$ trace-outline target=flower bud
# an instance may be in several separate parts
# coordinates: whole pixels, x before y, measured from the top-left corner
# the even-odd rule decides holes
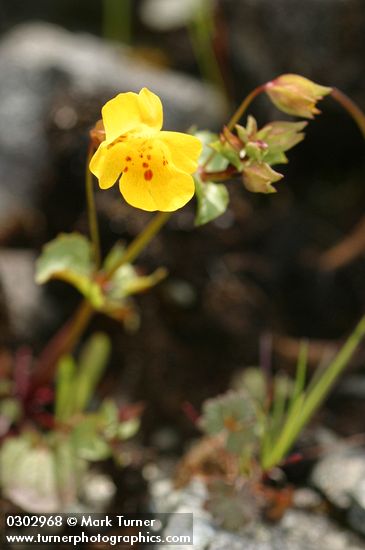
[[[265,86],[265,91],[275,106],[280,110],[288,114],[312,119],[315,115],[320,113],[315,104],[326,95],[331,94],[332,88],[321,86],[299,75],[291,74],[286,74],[280,76],[274,80],[269,82]]]
[[[99,147],[100,143],[104,141],[106,136],[105,135],[105,130],[104,125],[102,120],[98,120],[94,127],[89,131],[90,138],[96,150]]]
[[[275,171],[266,163],[253,162],[253,163],[246,165],[243,170],[243,182],[247,190],[257,193],[275,193],[276,189],[273,187],[272,183],[276,182],[283,178],[283,175]]]

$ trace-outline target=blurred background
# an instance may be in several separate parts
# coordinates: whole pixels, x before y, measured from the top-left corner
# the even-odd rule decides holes
[[[218,131],[250,89],[283,73],[299,73],[321,84],[339,88],[365,108],[365,5],[363,0],[131,0],[35,0],[31,2],[0,0],[0,341],[3,355],[26,344],[37,352],[74,309],[81,298],[75,292],[56,281],[41,289],[33,283],[34,261],[42,245],[62,231],[87,231],[83,178],[89,130],[99,117],[102,104],[119,92],[149,87],[163,99],[166,129],[185,130],[193,125]],[[289,154],[290,164],[282,169],[285,175],[275,196],[249,195],[238,181],[229,185],[231,200],[228,212],[206,227],[194,228],[194,203],[177,213],[137,262],[143,272],[162,265],[168,268],[170,277],[152,292],[138,298],[139,329],[131,332],[99,316],[89,330],[100,328],[112,331],[115,355],[103,390],[148,403],[142,431],[147,442],[174,451],[194,428],[183,412],[186,400],[198,410],[203,400],[225,389],[233,372],[269,358],[276,369],[292,370],[302,337],[309,339],[312,368],[351,331],[365,307],[365,202],[363,138],[354,123],[329,97],[321,105],[323,114],[309,124],[305,141]],[[346,435],[363,430],[364,396],[365,375],[361,355],[355,360],[346,383],[324,413],[324,421]],[[107,251],[117,239],[129,241],[144,227],[151,215],[129,208],[116,190],[97,192],[97,205],[101,221],[103,250]],[[251,111],[261,124],[283,118],[263,96],[254,103]],[[335,411],[346,409],[339,417]]]

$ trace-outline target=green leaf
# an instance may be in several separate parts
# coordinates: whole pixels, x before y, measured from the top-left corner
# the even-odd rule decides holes
[[[79,290],[95,307],[99,307],[103,302],[103,298],[99,285],[93,281],[94,266],[92,261],[91,244],[85,237],[77,233],[61,234],[46,245],[36,263],[36,283],[43,284],[52,279],[58,279],[67,282]]]
[[[96,461],[103,460],[110,457],[111,453],[111,448],[103,436],[99,432],[100,419],[96,416],[89,415],[76,425],[72,433],[72,440],[76,450],[77,456],[89,461]]]
[[[210,435],[214,435],[226,430],[233,433],[238,432],[252,424],[252,420],[256,417],[256,408],[251,398],[246,391],[241,390],[241,392],[229,391],[224,394],[212,399],[205,401],[203,405],[203,413],[201,419],[200,424],[204,431]]]
[[[105,423],[104,432],[106,438],[111,439],[116,438],[120,440],[128,439],[134,436],[140,428],[140,420],[138,417],[134,417],[128,420],[122,421],[119,420],[119,410],[115,402],[110,399],[106,399],[103,403],[100,410],[100,416],[104,425]]]
[[[84,346],[81,353],[79,361],[79,369],[75,379],[73,402],[73,413],[83,412],[89,403],[104,372],[110,355],[111,345],[108,336],[102,333],[95,333]]]
[[[200,131],[195,133],[195,135],[201,141],[203,145],[203,149],[200,158],[199,164],[204,165],[211,156],[211,158],[204,169],[209,172],[219,172],[223,171],[228,167],[229,163],[228,159],[216,152],[212,150],[211,143],[218,141],[218,135],[208,131]]]
[[[262,369],[258,367],[248,367],[241,373],[234,378],[233,383],[233,389],[237,391],[243,389],[248,392],[251,397],[262,407],[267,399],[268,393],[267,382],[266,377]]]
[[[55,462],[53,454],[43,440],[41,445],[34,445],[27,433],[6,439],[2,445],[0,455],[0,483],[2,490],[2,495],[16,505],[27,511],[37,513],[52,513],[60,510],[61,504],[59,498],[55,470]]]
[[[257,492],[253,488],[250,482],[247,481],[243,483],[243,478],[239,477],[234,483],[219,479],[214,479],[209,485],[209,492],[207,501],[205,507],[215,519],[220,528],[230,531],[239,531],[245,526],[253,523],[260,515],[261,504]],[[245,547],[238,543],[238,547]],[[254,546],[248,545],[252,548]]]
[[[135,435],[138,431],[140,426],[140,422],[139,418],[132,418],[132,419],[121,422],[118,427],[117,434],[118,439],[123,440],[129,439]]]
[[[140,276],[131,264],[124,264],[114,274],[110,282],[109,288],[105,298],[109,301],[121,300],[131,295],[143,292],[156,285],[167,276],[167,271],[163,268],[159,268],[151,274],[146,276]]]
[[[59,361],[58,366],[56,384],[55,407],[55,416],[57,421],[64,422],[69,419],[73,412],[73,404],[76,397],[75,392],[75,385],[76,365],[74,359],[70,356],[64,356]]]
[[[306,426],[346,367],[361,342],[365,337],[365,317],[363,317],[351,335],[335,357],[319,376],[314,378],[306,390],[304,387],[306,366],[306,349],[302,348],[300,356],[298,360],[297,375],[294,387],[294,396],[286,414],[280,430],[271,439],[271,444],[265,446],[261,457],[262,467],[267,470],[279,464],[290,450],[302,430]]]
[[[132,302],[127,300],[129,296],[143,292],[151,288],[156,285],[167,276],[167,271],[163,268],[158,269],[150,275],[141,276],[132,264],[126,263],[116,270],[104,290],[104,302],[100,310],[107,315],[119,321],[123,321],[125,325],[131,328],[138,325],[138,317],[136,312],[132,305]],[[104,262],[103,268],[105,272],[113,271],[116,266],[118,266],[125,253],[125,247],[120,243],[116,243],[107,256]]]
[[[215,219],[221,215],[226,211],[229,201],[229,196],[228,191],[225,185],[211,182],[202,182],[199,177],[195,176],[195,180],[197,203],[197,212],[195,220],[195,226],[201,226]]]
[[[115,427],[119,421],[119,410],[114,400],[108,398],[103,401],[99,410],[100,418],[101,421],[104,426],[104,430],[107,434],[107,437],[114,437],[116,432]]]
[[[55,474],[57,482],[58,492],[62,502],[63,506],[67,506],[75,504],[83,475],[86,469],[86,462],[76,456],[74,448],[68,434],[57,433],[53,440],[53,451],[55,463]]]
[[[1,400],[0,405],[0,416],[7,421],[9,425],[17,421],[21,416],[22,412],[21,407],[21,403],[17,399],[9,397]]]

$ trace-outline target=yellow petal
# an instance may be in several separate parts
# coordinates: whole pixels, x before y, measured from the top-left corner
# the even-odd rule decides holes
[[[155,131],[161,130],[163,123],[163,109],[161,101],[159,97],[155,94],[146,88],[143,88],[140,92],[138,96],[138,100],[141,117],[142,122],[149,128]]]
[[[138,132],[159,131],[162,126],[163,118],[162,105],[160,99],[153,93],[144,87],[139,94],[133,92],[121,93],[106,103],[102,109],[102,116],[106,134],[106,139],[109,143],[130,132]]]
[[[192,176],[183,171],[176,168],[172,160],[169,148],[161,141],[157,139],[135,139],[133,148],[134,152],[133,160],[128,167],[128,171],[123,174],[120,180],[120,190],[126,201],[132,206],[149,211],[173,211],[185,205],[194,195],[195,188]]]
[[[169,148],[173,164],[179,169],[189,173],[194,173],[198,166],[198,162],[202,149],[202,143],[197,137],[187,134],[176,132],[163,131],[158,134],[158,139],[162,140]]]
[[[127,165],[127,161],[129,148],[123,143],[117,143],[110,146],[110,145],[103,141],[92,158],[89,166],[90,170],[98,179],[100,188],[105,189],[111,188]]]

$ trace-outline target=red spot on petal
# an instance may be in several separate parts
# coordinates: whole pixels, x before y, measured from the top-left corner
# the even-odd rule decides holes
[[[150,160],[151,160],[151,155],[147,155],[147,159]]]
[[[167,162],[166,160],[163,160],[163,165],[166,166]]]
[[[125,167],[123,171],[124,172],[128,172],[128,167]]]
[[[150,181],[153,178],[153,174],[152,170],[148,170],[144,172],[144,178],[146,181]]]
[[[133,159],[129,156],[127,156],[125,160],[129,162],[130,161]]]
[[[149,166],[149,164],[145,162],[144,162],[142,166],[145,168],[148,168]]]

